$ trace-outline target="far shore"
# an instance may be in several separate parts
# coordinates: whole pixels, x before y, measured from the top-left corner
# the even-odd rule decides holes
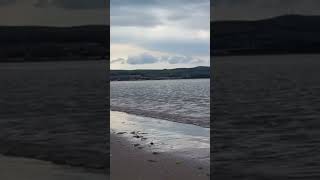
[[[161,80],[195,80],[200,79],[198,80],[205,79],[210,79],[210,77],[205,77],[207,78],[170,78],[154,79],[138,79],[122,80],[111,80],[111,82],[115,82],[128,81],[146,81]]]
[[[296,51],[289,52],[285,51],[264,51],[263,50],[259,51],[252,50],[252,52],[250,51],[246,52],[248,51],[241,52],[243,51],[229,52],[213,52],[211,53],[211,57],[221,57],[244,56],[278,56],[295,55],[320,55],[319,51],[304,52]]]
[[[2,58],[0,59],[0,63],[33,63],[50,62],[63,62],[86,61],[96,61],[103,60],[107,61],[107,57],[103,58],[104,57],[98,57],[94,56],[90,57],[82,57],[78,56],[76,57],[60,57],[50,58],[48,57],[30,59],[27,60],[23,58],[12,58],[6,59],[8,58]]]

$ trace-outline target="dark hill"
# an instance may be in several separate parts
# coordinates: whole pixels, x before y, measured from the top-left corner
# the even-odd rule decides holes
[[[89,26],[67,27],[52,27],[30,26],[0,26],[0,44],[9,43],[27,43],[48,42],[46,43],[53,42],[61,43],[78,42],[83,42],[104,43],[109,42],[109,27],[101,25],[93,25]]]
[[[276,17],[268,19],[252,21],[221,21],[211,22],[211,33],[213,38],[212,51],[210,51],[216,55],[230,55],[253,54],[303,53],[320,53],[320,16],[285,15],[285,16]]]
[[[40,61],[77,60],[102,59],[106,59],[109,51],[109,27],[101,25],[89,25],[91,26],[68,27],[45,27],[23,26],[16,27],[12,26],[0,26],[0,62],[17,62]]]
[[[166,69],[162,70],[111,70],[110,73],[110,80],[113,81],[138,80],[150,80],[171,79],[187,79],[206,78],[210,78],[210,69],[209,67],[205,67],[199,66],[200,67],[190,68]]]

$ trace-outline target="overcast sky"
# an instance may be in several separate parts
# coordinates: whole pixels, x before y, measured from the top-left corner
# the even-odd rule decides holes
[[[210,65],[209,51],[210,27],[209,21],[210,17],[210,0],[110,0],[111,36],[111,69],[137,69],[150,68],[155,69],[185,67],[191,67],[203,65],[208,66]],[[0,0],[0,25],[31,25],[54,26],[68,26],[94,24],[109,24],[108,20],[109,9],[108,11],[109,0]],[[212,19],[216,20],[245,19],[262,19],[285,14],[293,14],[316,15],[320,15],[320,0],[212,0],[211,9]]]
[[[210,37],[210,0],[111,0],[110,5],[111,41],[111,69],[156,69],[185,67],[206,66],[210,65],[209,51]]]
[[[320,14],[320,0],[212,0],[212,4],[213,8],[211,8],[211,14],[214,20],[237,20],[242,19],[240,20],[247,19],[245,20],[263,19],[281,15],[288,14],[316,15]]]
[[[0,0],[0,25],[24,25],[59,26],[72,26],[76,25],[99,24],[108,24],[108,12],[107,7],[109,3],[105,0]]]

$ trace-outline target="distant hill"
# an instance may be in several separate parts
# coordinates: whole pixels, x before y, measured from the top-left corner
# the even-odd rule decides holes
[[[285,15],[268,19],[252,21],[219,21],[211,22],[211,26],[212,48],[212,53],[216,55],[230,55],[253,54],[268,54],[291,53],[320,53],[320,16]]]
[[[104,43],[109,42],[109,27],[102,25],[89,25],[87,26],[63,27],[27,26],[0,26],[0,44],[11,43],[32,43],[45,42],[49,42],[54,43],[52,42],[60,43],[81,42]]]
[[[162,70],[111,70],[110,73],[110,80],[113,81],[118,81],[137,80],[150,80],[171,79],[187,79],[206,78],[210,78],[210,68],[208,67],[198,66],[200,67],[190,68],[166,69]]]
[[[55,27],[21,26],[0,26],[0,62],[18,62],[41,61],[76,60],[102,59],[106,59],[109,51],[109,27],[101,25],[92,25],[88,26],[68,27]]]

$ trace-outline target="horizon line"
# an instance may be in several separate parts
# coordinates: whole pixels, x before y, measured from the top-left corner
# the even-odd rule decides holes
[[[168,70],[183,69],[192,69],[202,67],[209,68],[212,66],[196,66],[194,67],[188,67],[174,68],[170,68],[156,69],[110,69],[111,71],[114,70],[119,71],[117,70],[122,71],[122,70],[125,71],[130,71],[145,70]]]

